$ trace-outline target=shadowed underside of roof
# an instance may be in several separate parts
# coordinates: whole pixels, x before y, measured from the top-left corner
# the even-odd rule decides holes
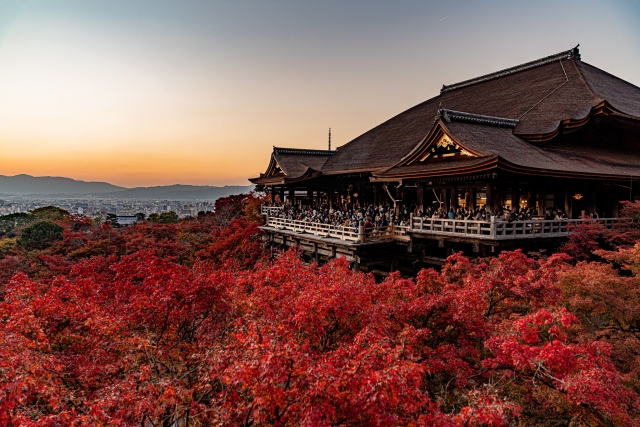
[[[445,124],[447,131],[467,147],[481,154],[478,158],[447,159],[407,165],[401,163],[382,172],[374,173],[375,178],[382,179],[427,176],[437,176],[446,173],[462,173],[499,168],[517,172],[554,176],[574,176],[593,177],[597,175],[611,177],[637,175],[640,171],[640,153],[616,153],[609,150],[604,157],[596,149],[585,149],[569,152],[552,148],[543,148],[535,146],[512,134],[511,130],[495,126],[488,126],[474,123],[453,122]]]

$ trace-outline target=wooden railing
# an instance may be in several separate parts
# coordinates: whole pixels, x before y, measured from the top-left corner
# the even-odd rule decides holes
[[[410,233],[433,235],[447,237],[463,237],[487,240],[504,240],[564,237],[571,233],[570,226],[588,221],[600,223],[607,228],[612,228],[617,219],[613,218],[593,219],[531,220],[509,222],[505,221],[497,221],[494,216],[488,221],[445,219],[419,218],[411,217],[408,226],[391,225],[384,227],[359,227],[339,226],[301,220],[294,220],[279,217],[283,208],[279,207],[263,206],[262,211],[266,218],[265,226],[322,237],[362,243],[370,241],[394,239],[401,240],[410,240]]]
[[[336,238],[342,240],[355,241],[359,241],[359,230],[355,227],[351,227],[337,226],[312,222],[273,217],[267,217],[266,226],[274,227],[276,229],[292,231],[300,233],[307,233],[322,237]]]
[[[261,213],[262,215],[266,215],[269,217],[276,215],[280,215],[280,214],[283,210],[283,206],[272,206],[262,205],[261,208]]]
[[[503,221],[497,221],[493,216],[490,221],[459,220],[418,218],[412,218],[411,225],[411,232],[440,235],[444,236],[469,237],[493,240],[506,240],[557,237],[564,237],[571,233],[570,224],[574,225],[588,221],[592,221],[603,224],[607,228],[611,228],[617,219],[613,218],[593,219],[534,220],[515,221],[511,222]]]
[[[494,240],[527,239],[545,237],[564,237],[570,234],[571,226],[590,221],[601,224],[610,229],[612,228],[617,219],[613,218],[604,218],[600,219],[576,219],[554,220],[533,220],[506,222],[507,221],[498,221],[494,223]]]
[[[411,223],[411,231],[416,231],[441,235],[453,235],[457,236],[464,235],[481,238],[491,238],[493,229],[492,228],[492,222],[468,220],[434,219],[430,218],[412,218]]]
[[[296,220],[267,216],[265,226],[272,227],[281,230],[287,230],[299,233],[306,233],[321,237],[330,238],[334,238],[346,241],[359,242],[393,239],[400,239],[409,240],[408,232],[409,226],[398,226],[392,225],[385,227],[358,227],[340,226],[300,220]]]

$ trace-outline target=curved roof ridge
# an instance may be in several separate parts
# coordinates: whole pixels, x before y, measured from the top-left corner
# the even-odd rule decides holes
[[[476,114],[453,110],[450,110],[440,107],[438,111],[438,117],[443,119],[448,122],[455,121],[486,125],[502,127],[514,128],[518,125],[519,121],[518,119],[503,118],[499,117]]]
[[[274,154],[277,155],[309,155],[328,156],[333,155],[337,150],[324,150],[310,149],[288,148],[277,147],[273,146]]]
[[[523,71],[546,64],[564,59],[576,59],[580,60],[579,46],[578,44],[575,48],[552,55],[532,61],[495,72],[449,85],[443,85],[440,94],[453,90],[469,86],[475,84]]]

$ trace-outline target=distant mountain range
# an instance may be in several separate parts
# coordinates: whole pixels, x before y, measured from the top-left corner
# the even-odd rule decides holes
[[[242,186],[225,186],[221,187],[211,186],[177,185],[127,188],[114,185],[104,182],[89,182],[61,177],[37,177],[23,174],[14,176],[6,176],[0,175],[0,197],[24,196],[39,197],[61,197],[80,198],[91,196],[119,199],[151,199],[184,200],[215,199],[233,194],[245,193],[253,189],[254,185]]]

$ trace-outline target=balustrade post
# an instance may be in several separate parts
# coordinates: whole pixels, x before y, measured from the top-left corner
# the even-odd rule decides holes
[[[361,243],[365,242],[365,238],[364,221],[362,218],[359,222],[358,231],[358,241]]]
[[[490,215],[490,234],[492,238],[495,238],[496,234],[496,218],[493,214],[491,217]]]

